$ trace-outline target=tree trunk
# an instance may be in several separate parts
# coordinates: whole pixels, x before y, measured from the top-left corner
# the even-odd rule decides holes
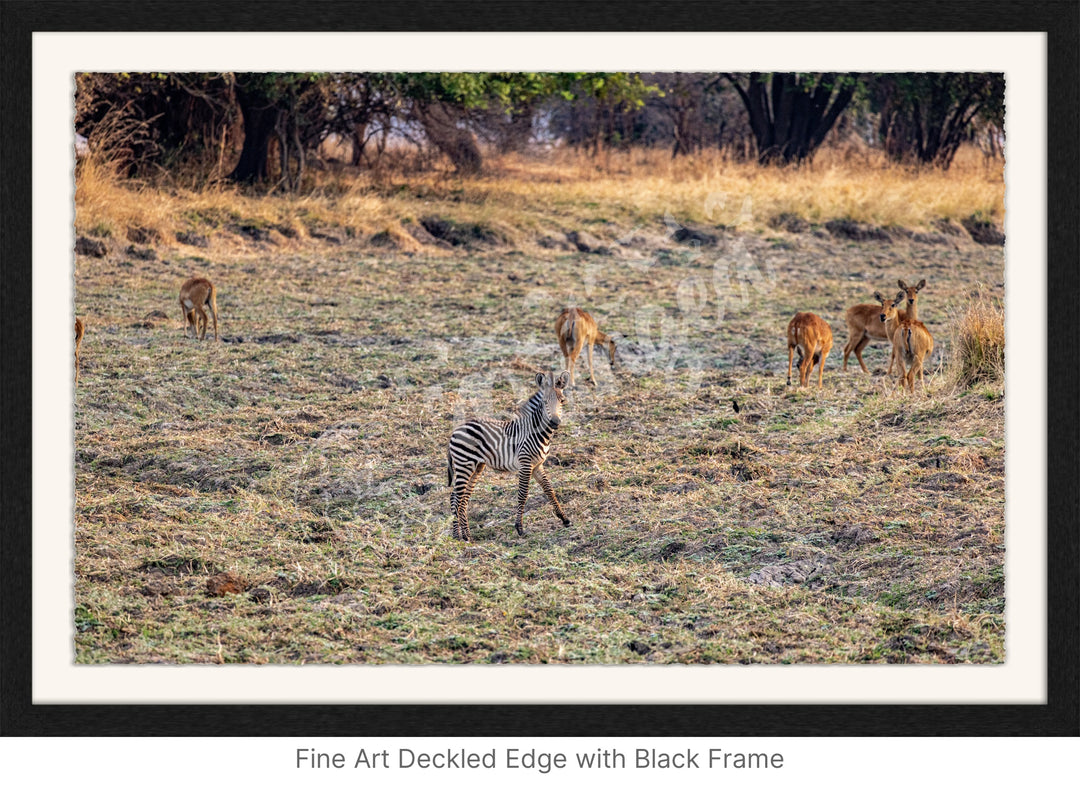
[[[268,167],[268,157],[269,141],[276,131],[281,110],[277,107],[257,104],[255,99],[239,88],[236,93],[243,120],[244,138],[240,159],[228,178],[233,181],[244,183],[253,183],[267,180],[269,176]]]
[[[532,134],[532,125],[535,112],[534,107],[529,103],[514,110],[510,116],[500,126],[498,132],[498,149],[500,153],[520,152],[526,149]]]
[[[364,150],[366,141],[367,123],[359,123],[354,125],[353,130],[353,142],[351,162],[352,166],[360,166],[363,160]]]
[[[292,134],[293,144],[297,161],[297,168],[294,188],[294,192],[299,192],[302,185],[302,181],[305,171],[306,160],[303,146],[301,140],[299,122],[299,114],[294,112],[292,119]]]
[[[472,175],[481,171],[483,159],[474,135],[469,131],[458,126],[456,117],[445,105],[438,103],[425,103],[418,106],[419,119],[429,140],[444,154],[448,157],[458,173],[462,175]]]
[[[275,132],[278,142],[279,167],[280,171],[278,186],[284,186],[287,191],[290,187],[289,158],[289,147],[285,129],[286,119],[284,115],[279,115],[278,122],[275,128]]]
[[[799,75],[792,73],[773,73],[766,82],[760,73],[751,73],[745,88],[734,75],[727,75],[727,79],[735,88],[747,111],[751,129],[756,143],[759,163],[784,165],[801,162],[812,156],[853,96],[854,84],[835,87],[836,74],[819,74],[812,91]]]

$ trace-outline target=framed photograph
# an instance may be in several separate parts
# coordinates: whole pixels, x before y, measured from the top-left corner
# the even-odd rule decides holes
[[[1067,3],[620,4],[444,3],[287,5],[4,3],[2,239],[5,281],[29,285],[3,310],[4,515],[0,560],[4,624],[0,728],[7,735],[296,736],[1077,736],[1076,356],[1065,325],[1077,280],[1077,6]]]

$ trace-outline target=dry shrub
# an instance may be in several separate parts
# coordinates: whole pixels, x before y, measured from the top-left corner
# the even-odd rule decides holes
[[[1000,301],[989,297],[980,290],[977,295],[952,322],[953,372],[958,385],[965,388],[980,382],[999,383],[1004,381],[1005,365],[1005,339],[1004,308]]]

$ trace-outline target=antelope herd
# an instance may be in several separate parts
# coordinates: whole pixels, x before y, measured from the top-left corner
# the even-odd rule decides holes
[[[892,375],[895,365],[900,367],[899,389],[906,387],[913,394],[916,372],[925,394],[924,361],[933,352],[933,339],[927,328],[917,317],[918,294],[926,285],[926,279],[921,279],[915,286],[909,286],[902,280],[897,281],[901,291],[890,301],[877,292],[873,294],[879,305],[861,304],[850,307],[844,315],[850,338],[844,348],[842,370],[846,372],[849,355],[853,352],[862,370],[870,373],[860,353],[871,340],[884,340],[892,347],[886,376]],[[811,354],[796,336],[812,339],[805,342],[816,345],[811,363],[818,362],[817,353],[820,352],[819,387],[822,386],[822,369],[832,341],[829,325],[812,313],[797,313],[788,326],[789,361],[788,384],[791,385],[791,361],[794,348],[800,349],[800,384],[805,387],[812,364],[804,371],[803,354]],[[897,306],[906,298],[907,310],[900,310]],[[819,332],[825,340],[816,340]]]
[[[515,528],[519,535],[523,534],[522,520],[530,481],[535,478],[565,526],[571,523],[561,507],[543,466],[561,419],[561,410],[566,401],[565,388],[574,386],[575,365],[584,349],[589,369],[589,383],[596,385],[593,363],[593,346],[599,344],[605,349],[612,369],[615,364],[616,344],[614,338],[600,330],[595,319],[584,309],[574,306],[561,311],[555,322],[555,334],[567,369],[558,375],[538,372],[535,379],[537,392],[520,406],[516,417],[507,421],[476,417],[453,429],[447,449],[447,480],[450,487],[454,539],[471,540],[468,518],[468,502],[484,468],[518,473],[518,499]],[[843,354],[843,371],[852,352],[864,372],[869,373],[861,352],[872,340],[886,341],[892,346],[887,376],[899,367],[898,388],[913,392],[916,375],[926,391],[923,366],[933,349],[933,337],[917,316],[918,293],[926,286],[925,278],[912,287],[898,279],[900,290],[893,299],[874,292],[878,304],[857,304],[845,311],[848,338]],[[812,312],[797,312],[787,325],[788,368],[787,383],[790,387],[795,350],[799,350],[799,385],[806,388],[817,365],[818,387],[823,387],[823,370],[834,340],[830,324]],[[218,317],[215,286],[205,277],[191,277],[181,285],[179,299],[186,336],[201,340],[205,339],[209,321],[213,319],[214,339],[218,340]],[[75,317],[75,383],[79,380],[80,349],[84,334],[84,321]],[[906,311],[898,307],[906,299]]]

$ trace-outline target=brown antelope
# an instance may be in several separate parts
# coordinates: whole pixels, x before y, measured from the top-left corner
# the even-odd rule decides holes
[[[570,373],[570,385],[574,385],[574,373],[576,362],[584,346],[587,350],[587,357],[591,384],[596,385],[593,369],[593,344],[606,344],[610,365],[614,367],[616,346],[614,339],[598,329],[596,321],[584,310],[576,307],[572,307],[562,311],[556,320],[555,327],[559,343],[564,359],[565,367]]]
[[[891,302],[881,298],[879,294],[874,294],[882,303],[881,320],[888,325],[893,347],[893,360],[899,365],[900,371],[898,386],[902,390],[906,384],[908,391],[913,393],[916,372],[925,395],[926,391],[923,366],[924,360],[933,352],[933,339],[923,322],[910,318],[900,319],[900,311],[896,308],[905,297],[905,293],[901,290]]]
[[[84,333],[84,324],[77,316],[74,323],[75,341],[75,383],[78,384],[79,376],[79,370],[80,348]]]
[[[184,317],[186,336],[189,329],[193,331],[194,336],[201,340],[205,337],[208,321],[204,306],[208,306],[213,319],[215,341],[218,339],[216,298],[216,290],[213,284],[206,278],[190,278],[181,286],[179,300]]]
[[[800,354],[799,368],[800,376],[800,386],[807,386],[814,364],[818,364],[819,376],[819,387],[822,387],[823,368],[833,342],[831,329],[827,323],[815,314],[806,312],[798,312],[789,323],[787,333],[789,360],[787,384],[791,386],[791,374],[794,351],[798,347]]]
[[[891,336],[888,335],[880,318],[882,311],[880,305],[861,304],[853,306],[846,311],[845,318],[849,333],[849,339],[844,348],[842,370],[846,371],[849,356],[853,351],[863,372],[870,373],[862,358],[862,351],[871,340],[883,340],[888,342],[891,348]],[[899,287],[903,289],[908,300],[908,310],[898,310],[899,321],[909,318],[917,319],[917,304],[918,292],[927,284],[923,278],[916,286],[908,287],[903,280],[898,280]],[[891,356],[887,375],[891,375],[893,367],[893,360]]]

